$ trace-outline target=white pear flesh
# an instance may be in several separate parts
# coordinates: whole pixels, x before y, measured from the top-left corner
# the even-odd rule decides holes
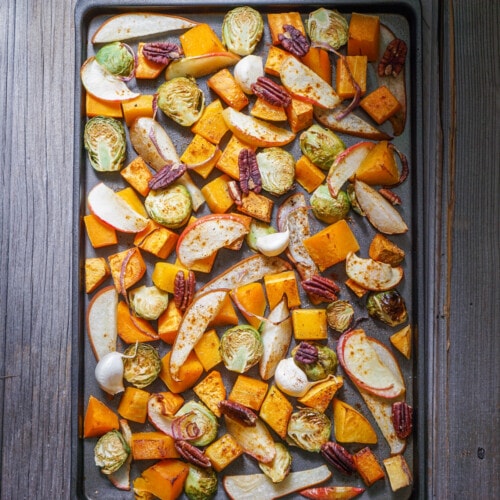
[[[358,257],[355,253],[351,252],[346,256],[346,273],[351,279],[364,288],[371,291],[384,291],[392,289],[400,283],[404,275],[402,266],[393,267],[388,264],[368,258],[366,259]]]

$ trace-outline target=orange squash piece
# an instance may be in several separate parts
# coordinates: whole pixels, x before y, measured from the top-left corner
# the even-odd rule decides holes
[[[115,193],[123,199],[123,200],[127,202],[132,209],[141,215],[146,218],[148,217],[146,210],[142,202],[139,198],[134,190],[130,186],[120,190]]]
[[[222,414],[219,407],[220,402],[226,399],[226,391],[221,374],[218,370],[213,370],[200,382],[193,388],[194,392],[207,407],[219,418]]]
[[[217,35],[209,25],[205,23],[202,23],[190,29],[182,34],[179,38],[185,57],[189,57],[218,52],[225,52],[225,49],[221,41]]]
[[[224,434],[218,439],[210,444],[205,450],[205,454],[210,460],[214,469],[218,472],[222,471],[226,467],[243,454],[243,449],[230,434]]]
[[[195,385],[197,381],[203,373],[203,366],[193,350],[179,370],[179,381],[175,381],[171,376],[169,367],[170,363],[171,351],[162,358],[162,367],[159,376],[170,391],[176,394],[181,393]]]
[[[340,376],[333,376],[333,378],[321,382],[309,389],[305,395],[297,399],[297,402],[307,407],[312,408],[324,413],[327,409],[333,397],[343,384],[343,378]]]
[[[228,397],[229,400],[242,404],[258,412],[260,408],[268,390],[268,384],[260,380],[244,375],[238,375],[238,376]]]
[[[152,276],[152,280],[155,285],[162,290],[172,294],[174,293],[174,285],[175,277],[178,271],[183,271],[187,279],[188,275],[188,270],[181,266],[168,262],[157,262],[153,270]]]
[[[330,85],[332,84],[332,70],[331,63],[328,52],[323,49],[315,47],[310,47],[310,48],[306,55],[301,58],[302,62],[317,74]]]
[[[249,193],[243,197],[241,205],[237,205],[237,210],[242,213],[249,216],[267,223],[271,222],[273,206],[274,206],[274,201],[264,195],[249,191]]]
[[[254,117],[269,121],[287,121],[287,115],[283,107],[270,104],[269,102],[262,98],[258,97],[249,113]]]
[[[137,247],[162,259],[166,259],[175,248],[179,235],[176,233],[161,225],[152,220],[150,220],[144,230],[136,234],[134,238],[134,243]]]
[[[380,20],[378,16],[358,13],[352,13],[349,25],[347,49],[347,55],[351,56],[360,55],[367,55],[369,63],[378,60],[379,49],[380,27]]]
[[[220,309],[216,316],[213,318],[209,324],[209,327],[213,327],[233,325],[237,325],[239,320],[237,314],[229,296],[227,296],[224,300]]]
[[[239,140],[235,135],[232,135],[229,140],[224,149],[221,156],[217,162],[216,167],[222,172],[234,179],[239,181],[239,175],[238,158],[239,154],[242,149],[250,149],[255,152],[256,147]]]
[[[115,118],[121,118],[123,115],[121,106],[119,101],[104,101],[97,98],[86,92],[86,113],[88,117],[105,116]]]
[[[363,110],[379,125],[383,123],[402,109],[402,105],[386,86],[382,86],[369,94],[361,100],[360,105]]]
[[[379,480],[384,478],[385,476],[384,472],[377,459],[369,447],[365,447],[353,455],[352,457],[356,466],[357,471],[367,486],[369,487]]]
[[[156,79],[165,68],[167,64],[153,62],[148,60],[143,54],[144,42],[139,42],[137,52],[137,65],[135,75],[135,79]]]
[[[219,144],[224,136],[229,130],[222,115],[223,107],[220,100],[216,99],[206,106],[200,118],[191,128],[191,133],[200,135],[213,144]]]
[[[293,411],[293,406],[283,393],[273,384],[269,390],[261,406],[259,415],[261,419],[269,425],[282,439],[286,439],[289,419]]]
[[[137,342],[148,342],[158,340],[159,336],[151,324],[145,319],[133,316],[130,311],[128,305],[123,301],[119,301],[117,308],[117,327],[118,335],[125,343],[130,344]]]
[[[371,149],[361,163],[356,171],[356,178],[370,185],[391,185],[395,184],[399,181],[400,175],[396,162],[394,153],[388,141],[380,141]]]
[[[313,124],[313,108],[312,104],[301,101],[297,99],[292,98],[291,104],[285,109],[287,115],[290,128],[292,132],[296,133],[307,128]]]
[[[248,105],[249,100],[231,73],[227,68],[223,68],[213,75],[207,80],[207,85],[228,105],[239,111]]]
[[[120,400],[120,403],[118,407],[118,413],[124,418],[131,421],[145,424],[147,416],[147,405],[150,394],[146,391],[131,386],[127,386]]]
[[[363,296],[369,291],[358,284],[353,280],[349,278],[345,281],[345,285],[359,298],[363,297]]]
[[[199,134],[195,134],[190,143],[184,151],[180,158],[181,162],[191,166],[196,165],[200,165],[191,169],[205,179],[209,176],[216,164],[222,152],[217,147],[217,146]]]
[[[205,332],[195,346],[194,350],[198,358],[207,372],[222,361],[222,359],[219,350],[220,340],[215,329],[210,329]],[[235,324],[237,324],[237,318]]]
[[[91,395],[88,401],[87,408],[84,419],[83,438],[95,437],[99,437],[112,430],[119,429],[119,421],[118,417],[114,412],[98,399]]]
[[[117,244],[118,240],[116,230],[112,227],[99,219],[94,214],[84,215],[84,222],[89,240],[93,248],[100,248],[112,245]]]
[[[189,471],[189,464],[180,460],[174,459],[164,459],[154,464],[150,467],[143,471],[141,476],[134,480],[133,487],[137,493],[149,493],[161,500],[175,500],[182,494],[184,483]]]
[[[302,155],[297,161],[295,167],[295,177],[297,181],[308,193],[312,193],[317,187],[322,184],[326,177],[325,172],[318,167],[306,156]]]
[[[217,177],[206,184],[200,189],[206,201],[207,205],[212,213],[220,214],[228,212],[234,204],[234,201],[230,195],[229,191],[228,182],[232,179],[226,174]]]
[[[269,47],[267,58],[265,63],[264,68],[265,73],[275,76],[280,77],[280,68],[284,60],[288,57],[290,57],[290,53],[273,45]]]
[[[107,278],[110,274],[110,270],[106,260],[104,257],[94,257],[85,259],[85,289],[86,293],[90,293],[97,289]]]
[[[333,401],[333,411],[335,439],[339,442],[346,443],[353,443],[376,444],[378,439],[375,431],[369,421],[360,413],[354,408],[345,402],[335,398]]]
[[[294,309],[292,312],[292,321],[294,337],[297,340],[326,340],[328,337],[327,321],[325,309]]]
[[[126,125],[130,127],[135,120],[140,117],[148,117],[152,118],[154,114],[153,103],[154,95],[143,94],[131,100],[122,102],[123,117],[124,117]]]
[[[284,295],[286,295],[289,308],[294,308],[301,305],[301,301],[296,278],[295,271],[292,270],[264,276],[264,284],[268,302],[271,310],[281,301]]]
[[[182,319],[182,314],[175,304],[174,300],[169,300],[167,308],[160,316],[158,319],[158,334],[161,340],[168,344],[173,345]]]
[[[403,261],[405,257],[405,251],[399,247],[382,234],[377,233],[372,240],[369,247],[369,256],[371,259],[386,263],[394,267],[399,266]]]
[[[355,95],[355,89],[347,68],[348,67],[351,73],[352,77],[359,86],[361,90],[361,95],[366,94],[367,82],[367,67],[368,61],[367,56],[361,55],[363,56],[346,56],[345,59],[347,66],[342,58],[337,59],[336,83],[336,91],[339,97],[346,99],[353,98]]]
[[[306,35],[304,27],[301,16],[299,12],[288,12],[284,13],[268,13],[268,24],[271,36],[272,44],[274,45],[278,45],[281,43],[279,39],[280,34],[284,33],[284,25],[291,25],[297,29],[303,34]]]
[[[184,405],[185,401],[182,395],[173,393],[168,391],[164,391],[159,393],[162,397],[162,404],[164,411],[168,414],[172,415],[176,414],[179,409]]]
[[[132,456],[134,460],[155,460],[179,458],[180,456],[175,447],[175,442],[172,437],[162,432],[153,431],[151,432],[140,432],[132,434],[131,446]]]
[[[124,275],[123,283],[126,290],[138,282],[142,278],[146,271],[146,265],[138,248],[131,248],[131,249],[116,253],[109,256],[108,259],[114,284],[117,290],[121,291],[122,285],[120,277],[122,272],[122,267],[125,265],[126,267]],[[129,260],[125,264],[125,259]]]
[[[120,171],[120,175],[140,194],[145,197],[149,193],[150,189],[148,184],[153,175],[149,168],[142,157],[138,156],[124,168]]]
[[[264,289],[260,282],[254,282],[237,288],[231,291],[230,295],[233,299],[248,323],[255,328],[259,328],[262,322],[262,320],[255,315],[262,317],[266,309],[267,305]]]

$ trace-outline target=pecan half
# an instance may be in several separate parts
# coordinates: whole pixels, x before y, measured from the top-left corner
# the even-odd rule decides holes
[[[382,77],[391,75],[395,77],[400,73],[405,63],[407,52],[407,45],[402,39],[395,38],[388,44],[380,61],[378,67],[378,75]]]
[[[242,193],[237,181],[233,180],[229,181],[227,185],[229,194],[231,198],[235,203],[235,204],[239,206],[242,205]]]
[[[298,362],[306,364],[311,364],[317,362],[318,358],[318,348],[308,342],[302,341],[299,345],[294,355],[294,359]]]
[[[291,102],[291,97],[287,90],[282,86],[271,79],[267,77],[261,76],[257,78],[256,82],[251,85],[251,88],[255,95],[265,100],[275,106],[287,107]]]
[[[174,301],[177,308],[183,313],[191,303],[194,296],[196,280],[195,279],[195,275],[193,271],[188,271],[188,275],[186,279],[184,271],[178,271],[174,279]]]
[[[392,406],[392,410],[391,419],[397,436],[401,439],[405,439],[411,434],[413,427],[413,408],[405,402],[395,402]]]
[[[187,170],[187,166],[182,163],[177,163],[169,162],[161,169],[149,180],[148,184],[149,188],[155,190],[165,188],[174,182],[184,174]]]
[[[334,466],[341,472],[345,474],[350,475],[356,471],[356,467],[351,454],[343,447],[337,443],[329,441],[321,446],[320,452],[327,462]]]
[[[340,290],[336,283],[332,280],[323,276],[316,274],[310,278],[301,282],[303,288],[308,294],[312,294],[319,299],[330,302],[337,300],[337,294]]]
[[[183,51],[181,47],[175,43],[165,42],[152,42],[148,43],[145,43],[142,50],[144,57],[149,61],[161,64],[168,64],[171,60],[180,59],[183,55]]]
[[[395,193],[391,190],[386,188],[381,188],[380,190],[379,188],[379,193],[393,205],[401,205],[402,201],[400,197]]]
[[[240,187],[243,194],[248,194],[250,190],[258,194],[262,188],[260,172],[258,166],[255,152],[249,148],[240,150],[238,158],[239,176]]]
[[[175,448],[180,455],[187,461],[192,464],[200,467],[205,468],[211,467],[211,462],[209,458],[198,448],[186,441],[182,440],[176,440],[174,444]]]
[[[287,24],[283,26],[284,32],[279,34],[278,38],[283,48],[292,54],[298,57],[302,57],[306,55],[309,50],[310,45],[307,39],[303,33],[292,25]]]
[[[234,401],[224,400],[220,401],[218,405],[221,412],[225,415],[237,421],[243,425],[248,427],[252,427],[256,425],[257,416],[251,409],[246,406],[241,404]]]

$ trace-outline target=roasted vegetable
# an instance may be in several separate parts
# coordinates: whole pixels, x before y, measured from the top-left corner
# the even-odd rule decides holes
[[[346,218],[350,208],[350,203],[346,192],[340,191],[335,198],[331,195],[328,187],[326,184],[322,184],[315,190],[311,196],[310,201],[313,213],[317,219],[328,224],[332,224]]]
[[[248,6],[242,6],[230,10],[224,17],[222,27],[222,41],[228,50],[242,56],[251,54],[262,37],[264,26],[263,20],[261,14],[254,9]]]
[[[338,300],[328,304],[326,309],[328,325],[333,329],[341,333],[345,331],[351,326],[354,316],[354,310],[352,305],[348,301]]]
[[[337,355],[334,351],[325,345],[314,343],[302,342],[292,350],[292,354],[294,361],[307,375],[308,379],[315,381],[323,380],[330,375],[335,373],[338,365]],[[301,354],[306,348],[308,352],[313,350],[315,353],[313,362],[309,357],[306,362]]]
[[[245,237],[245,241],[250,248],[255,251],[259,251],[257,247],[257,242],[258,238],[272,234],[277,232],[275,228],[264,222],[252,218],[249,231]]]
[[[345,145],[341,139],[333,132],[316,124],[313,124],[299,136],[301,150],[305,156],[309,158],[313,164],[324,170],[329,170],[338,154],[345,150]]]
[[[101,472],[108,475],[118,470],[126,461],[130,453],[130,449],[123,436],[119,430],[113,430],[106,433],[98,440],[94,449],[94,456],[96,465],[101,468]]]
[[[310,38],[313,43],[328,44],[334,49],[338,49],[347,43],[348,39],[348,32],[349,26],[346,19],[336,10],[331,10],[323,8],[319,8],[309,14],[306,25],[307,32]]]
[[[291,438],[292,442],[302,449],[313,452],[319,452],[321,445],[328,442],[331,431],[331,423],[329,418],[323,413],[311,408],[305,408],[291,414],[288,426],[288,437]]]
[[[145,201],[145,206],[148,213],[152,219],[170,229],[178,228],[184,225],[188,220],[191,215],[192,209],[192,203],[190,194],[185,186],[175,183],[163,189],[150,191]]]
[[[136,345],[129,346],[124,353],[126,356],[136,354],[132,357],[124,358],[124,378],[133,385],[138,388],[143,388],[149,385],[155,381],[159,374],[161,369],[161,360],[157,350],[149,344],[143,343],[139,343],[136,348]]]
[[[179,425],[194,439],[190,439],[190,443],[196,446],[206,446],[217,438],[218,422],[216,416],[204,405],[192,400],[184,404],[176,414],[176,417],[183,416],[185,417],[179,420]]]
[[[155,286],[148,287],[144,285],[129,292],[129,303],[132,310],[136,315],[147,320],[156,320],[167,308],[169,300],[168,294]]]
[[[405,322],[408,316],[405,302],[403,298],[397,290],[394,289],[377,293],[373,293],[369,295],[366,306],[370,316],[383,322],[391,326],[396,326]]]
[[[190,500],[208,500],[214,496],[217,490],[218,484],[217,473],[211,468],[201,468],[190,464],[188,475],[184,484],[184,492]]]
[[[115,42],[113,43],[107,44],[100,48],[96,54],[96,61],[112,75],[126,78],[131,76],[134,70],[135,61],[132,50],[124,44],[120,42]]]
[[[262,183],[262,188],[268,192],[276,196],[280,196],[291,190],[294,184],[295,176],[295,161],[293,156],[287,151],[279,147],[271,147],[264,149],[256,155],[257,161]]]
[[[292,457],[287,447],[282,443],[277,442],[275,445],[276,453],[274,459],[269,464],[259,463],[259,467],[270,480],[274,483],[279,483],[287,477],[290,471],[292,462]]]
[[[238,325],[225,331],[221,338],[220,351],[224,364],[227,369],[239,373],[243,373],[259,362],[263,352],[263,347],[261,337],[258,331],[250,325]]]
[[[92,118],[86,123],[84,133],[84,146],[88,153],[89,160],[93,168],[97,171],[105,172],[112,171],[117,171],[121,169],[124,163],[126,154],[126,137],[124,128],[121,122],[113,118],[100,116]]]

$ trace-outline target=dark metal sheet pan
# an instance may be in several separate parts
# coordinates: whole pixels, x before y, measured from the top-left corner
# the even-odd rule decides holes
[[[394,239],[406,252],[404,283],[398,288],[406,299],[414,334],[413,355],[410,362],[399,356],[407,387],[407,398],[416,409],[416,428],[404,454],[414,473],[413,490],[405,489],[395,494],[391,492],[388,480],[380,481],[366,491],[361,498],[406,498],[411,495],[416,498],[425,491],[426,434],[424,412],[426,401],[426,354],[423,349],[429,315],[425,305],[432,303],[427,294],[432,292],[425,279],[426,259],[431,257],[425,247],[424,206],[424,175],[419,167],[422,163],[421,71],[421,24],[419,2],[410,0],[361,2],[352,0],[332,2],[317,1],[310,5],[303,1],[284,2],[249,1],[239,5],[251,5],[264,14],[271,12],[300,11],[305,19],[307,13],[321,6],[337,9],[347,16],[353,11],[380,15],[382,22],[392,29],[397,36],[407,41],[409,58],[406,67],[408,118],[404,133],[392,142],[410,158],[410,178],[398,191],[404,201],[401,212],[411,229],[407,234]],[[182,16],[211,24],[219,35],[224,12],[239,4],[198,0],[161,3],[135,0],[82,0],[77,3],[75,13],[76,42],[75,137],[74,166],[76,170],[74,192],[74,266],[76,279],[73,287],[74,321],[74,343],[73,384],[74,390],[72,450],[72,473],[75,496],[89,498],[133,498],[133,492],[122,492],[114,488],[93,463],[94,439],[82,440],[81,435],[83,417],[89,394],[94,394],[116,410],[120,397],[109,400],[96,385],[93,374],[95,360],[88,343],[84,325],[84,316],[89,299],[83,289],[83,261],[88,256],[106,254],[92,249],[82,228],[82,217],[87,213],[86,196],[89,189],[102,179],[114,188],[125,187],[119,175],[97,175],[90,165],[83,147],[83,129],[85,122],[85,92],[80,84],[79,69],[84,60],[95,52],[90,39],[97,26],[107,17],[129,11],[155,11]],[[320,456],[294,449],[293,470],[300,470],[324,463]],[[354,231],[366,256],[368,243],[374,233],[367,222],[354,215]],[[345,382],[340,397],[357,407],[373,422],[360,396],[345,376]],[[174,126],[170,120],[167,130],[180,154],[187,145],[191,135],[189,130]],[[226,469],[223,474],[260,472],[253,459],[242,457]],[[371,321],[363,325],[367,332],[388,344],[388,334],[397,330],[384,328]],[[349,478],[333,470],[333,479],[326,484],[364,486],[360,476]],[[130,87],[138,86],[143,93],[154,93],[159,82],[131,81]],[[378,443],[373,449],[380,461],[389,456],[388,447],[381,436]],[[256,52],[263,54],[270,41],[266,23],[265,36]],[[132,470],[134,478],[150,463],[134,463]],[[143,282],[150,285],[150,271],[154,261],[145,256],[149,267]],[[147,389],[153,391],[166,390],[160,380]],[[362,139],[341,135],[347,146]],[[356,317],[365,316],[360,302],[356,304]],[[130,239],[120,240],[118,251],[130,245]],[[296,142],[289,150],[298,158],[300,151]],[[227,498],[221,484],[216,498]],[[133,159],[135,154],[129,145],[127,160]],[[161,123],[167,127],[167,118],[159,117]],[[209,95],[203,78],[200,86]],[[160,351],[163,355],[167,348],[162,344]],[[347,446],[353,451],[363,446]],[[338,335],[330,339],[334,345]],[[132,425],[132,430],[140,430],[138,426]],[[334,269],[342,279],[342,272]],[[282,200],[274,199],[276,206]],[[350,298],[344,290],[344,298]]]

